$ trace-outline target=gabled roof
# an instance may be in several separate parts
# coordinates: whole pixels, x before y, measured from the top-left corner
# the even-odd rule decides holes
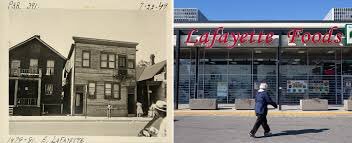
[[[45,42],[42,40],[41,40],[39,35],[35,35],[30,38],[16,45],[12,46],[9,50],[10,51],[18,47],[19,47],[24,44],[35,39],[42,43],[43,44],[47,47],[52,51],[58,55],[63,59],[66,60],[66,58],[61,54]]]
[[[138,79],[137,81],[141,81],[153,78],[153,77],[161,72],[166,65],[166,61],[164,59],[164,61],[157,63],[153,65],[149,66],[145,68],[144,69],[139,77],[137,75]]]

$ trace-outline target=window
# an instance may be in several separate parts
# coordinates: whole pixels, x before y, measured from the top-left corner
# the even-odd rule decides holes
[[[48,60],[47,63],[46,75],[53,75],[54,73],[54,66],[55,62],[52,60]]]
[[[120,92],[120,84],[115,83],[113,86],[113,98],[117,99],[121,99]]]
[[[128,68],[133,69],[135,68],[135,64],[134,60],[130,59],[132,60],[128,60]]]
[[[112,87],[111,83],[105,83],[104,91],[105,95],[105,99],[110,99],[112,95],[111,90],[112,92]]]
[[[29,73],[33,74],[37,74],[38,72],[38,59],[30,59]]]
[[[107,54],[101,54],[101,67],[103,68],[107,68]]]
[[[108,63],[109,67],[110,68],[115,68],[115,55],[113,54],[109,54],[109,65]]]
[[[115,54],[110,54],[102,53],[101,56],[101,67],[104,68],[115,68]]]
[[[83,54],[82,59],[82,66],[85,67],[90,67],[90,52],[88,51],[83,51],[83,52],[82,56]]]
[[[88,94],[89,96],[87,97],[95,99],[96,98],[95,94],[96,96],[96,83],[92,82],[89,82],[88,85]]]
[[[48,95],[52,95],[53,93],[53,84],[46,84],[45,87],[45,94]]]
[[[118,58],[118,64],[119,68],[126,68],[126,55],[119,55]]]

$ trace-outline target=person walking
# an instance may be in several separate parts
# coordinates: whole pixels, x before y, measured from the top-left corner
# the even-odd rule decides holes
[[[268,86],[266,83],[261,83],[258,91],[255,98],[255,111],[257,118],[257,119],[252,129],[249,134],[250,137],[255,137],[255,135],[259,127],[262,126],[264,130],[264,136],[269,136],[271,135],[269,126],[267,123],[267,119],[266,117],[268,112],[268,108],[267,105],[269,104],[276,108],[277,108],[277,104],[273,101],[266,90],[267,90]]]

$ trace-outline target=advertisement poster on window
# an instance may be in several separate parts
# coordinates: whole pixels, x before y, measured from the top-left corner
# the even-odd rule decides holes
[[[311,82],[310,80],[309,92],[312,93],[327,93],[325,94],[329,93],[329,81],[327,80],[312,80]]]
[[[303,80],[288,80],[287,83],[287,93],[305,93],[307,90],[307,81]]]
[[[217,96],[220,97],[226,97],[228,93],[228,86],[227,82],[218,82],[217,87]]]

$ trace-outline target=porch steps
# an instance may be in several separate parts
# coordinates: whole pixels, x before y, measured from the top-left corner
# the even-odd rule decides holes
[[[12,116],[13,116],[13,106],[9,106],[9,115]]]

